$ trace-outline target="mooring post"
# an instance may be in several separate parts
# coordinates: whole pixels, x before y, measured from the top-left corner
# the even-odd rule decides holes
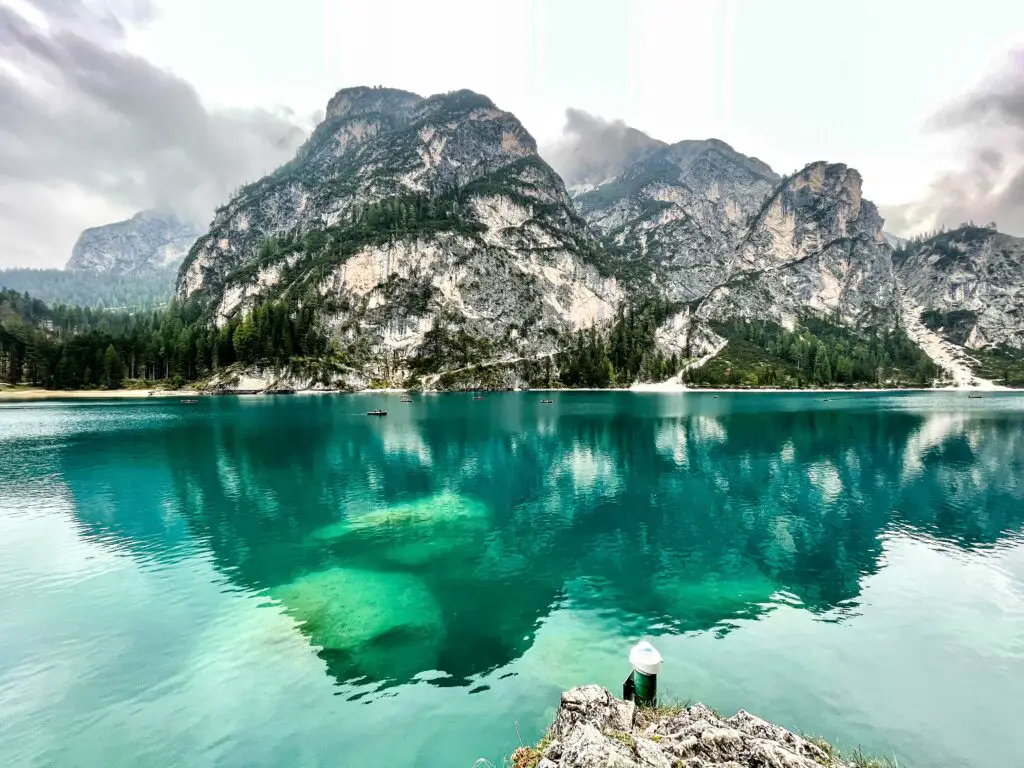
[[[630,650],[629,660],[633,670],[632,675],[632,687],[636,703],[642,706],[652,707],[656,706],[657,696],[657,677],[660,671],[662,660],[660,653],[648,641],[641,641]]]

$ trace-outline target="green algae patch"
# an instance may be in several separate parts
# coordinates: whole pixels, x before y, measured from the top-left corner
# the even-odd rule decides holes
[[[271,590],[272,596],[279,600],[286,612],[295,619],[314,644],[321,647],[321,655],[342,679],[368,677],[379,680],[405,679],[422,670],[436,668],[440,649],[445,637],[445,629],[438,603],[424,582],[411,574],[338,567],[311,573]]]

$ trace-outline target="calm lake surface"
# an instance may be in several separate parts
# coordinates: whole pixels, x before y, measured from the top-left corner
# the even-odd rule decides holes
[[[648,637],[667,659],[659,686],[664,698],[700,700],[728,714],[742,707],[792,728],[922,768],[1024,764],[1024,396],[945,394],[733,394],[524,393],[487,396],[432,395],[402,405],[397,395],[206,398],[193,405],[172,401],[10,403],[0,406],[0,766],[471,766],[479,756],[498,764],[519,743],[540,737],[564,688],[596,681],[620,692],[630,644]],[[390,410],[386,419],[363,415],[377,406]]]

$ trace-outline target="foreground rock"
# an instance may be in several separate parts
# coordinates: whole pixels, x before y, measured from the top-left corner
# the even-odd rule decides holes
[[[742,710],[726,720],[700,703],[686,708],[654,710],[637,709],[632,702],[622,702],[601,686],[584,686],[564,693],[549,737],[535,750],[523,749],[513,756],[513,767],[560,768],[796,768],[845,768],[847,764],[808,740]]]

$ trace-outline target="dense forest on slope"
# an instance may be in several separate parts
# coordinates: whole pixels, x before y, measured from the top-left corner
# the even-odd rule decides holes
[[[941,375],[935,364],[899,329],[875,329],[861,334],[813,316],[806,316],[791,332],[774,323],[739,320],[713,324],[715,331],[728,340],[728,346],[706,365],[683,372],[683,382],[696,386],[749,386],[753,387],[856,386],[898,384],[928,386]],[[635,381],[660,381],[675,375],[687,361],[663,356],[655,347],[655,331],[673,309],[666,300],[650,300],[621,314],[610,332],[603,334],[592,328],[589,333],[580,332],[558,357],[561,383],[565,386],[603,387],[629,384]]]
[[[201,321],[201,310],[193,302],[175,303],[156,311],[125,312],[61,306],[52,307],[19,292],[0,290],[0,383],[26,383],[54,389],[115,388],[133,383],[142,387],[159,380],[177,386],[234,366],[300,367],[311,372],[365,363],[370,350],[341,349],[323,333],[315,319],[320,310],[313,292],[300,299],[290,292],[216,328]],[[730,342],[723,351],[703,367],[683,372],[682,380],[692,386],[835,386],[928,385],[942,375],[930,360],[899,328],[859,332],[807,315],[791,331],[769,322],[738,320],[715,324],[715,330]],[[623,308],[610,328],[581,331],[558,338],[559,352],[526,364],[529,385],[563,387],[622,387],[637,381],[661,381],[674,375],[690,361],[662,354],[656,346],[656,330],[678,307],[663,298],[648,298],[635,306]],[[480,370],[491,360],[490,342],[438,324],[427,333],[418,355],[408,360],[410,379],[404,383],[414,387],[427,374],[466,368]],[[997,348],[979,353],[983,366],[1011,385],[1024,383],[1019,358]],[[448,376],[440,379],[440,386],[456,385],[459,378]]]
[[[10,384],[26,383],[56,389],[74,389],[94,387],[117,388],[128,378],[143,380],[172,379],[183,381],[196,377],[195,351],[200,333],[195,327],[186,307],[175,305],[163,310],[132,312],[116,312],[60,306],[51,308],[41,301],[15,291],[0,290],[0,381]]]
[[[69,271],[54,269],[13,268],[0,270],[0,288],[28,294],[52,306],[63,305],[110,309],[125,308],[150,308],[166,304],[172,296],[176,273],[175,269],[165,269],[131,276],[81,271]]]
[[[718,356],[703,367],[684,373],[684,380],[695,385],[720,386],[771,386],[775,387],[888,385],[899,384],[929,385],[942,374],[924,352],[911,341],[901,329],[874,329],[858,332],[807,314],[792,331],[773,323],[739,320],[715,324],[715,330],[730,342]]]

